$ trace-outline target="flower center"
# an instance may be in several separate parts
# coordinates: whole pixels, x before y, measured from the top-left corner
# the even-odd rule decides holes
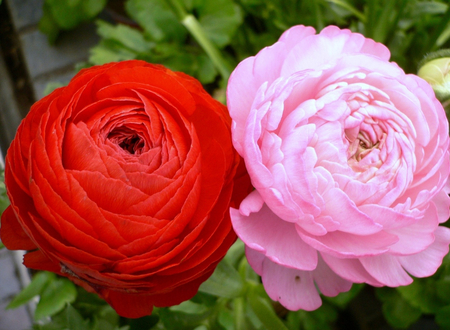
[[[347,157],[349,166],[356,172],[361,174],[366,173],[362,176],[369,178],[375,174],[376,170],[382,166],[386,158],[385,144],[389,130],[389,121],[383,120],[387,111],[382,104],[378,104],[374,99],[372,93],[363,93],[359,92],[354,94],[347,102],[351,112],[350,116],[345,120],[345,137],[348,142]],[[379,94],[377,98],[381,99]]]
[[[117,145],[122,149],[127,152],[131,154],[137,154],[137,155],[141,154],[145,144],[145,141],[141,138],[137,132],[126,127],[115,127],[108,135],[108,139],[113,143]]]
[[[349,160],[352,159],[359,162],[370,153],[373,149],[379,149],[380,141],[372,142],[365,132],[359,132],[357,138],[353,141],[349,141],[351,142],[347,151],[347,157]]]

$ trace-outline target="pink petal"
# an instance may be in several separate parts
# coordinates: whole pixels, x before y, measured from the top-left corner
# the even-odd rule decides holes
[[[377,280],[384,285],[394,287],[411,284],[413,280],[406,272],[396,257],[391,255],[385,254],[368,257],[360,258],[361,263],[367,271],[370,274]]]
[[[330,232],[323,236],[312,236],[300,227],[296,226],[297,231],[305,243],[317,250],[331,255],[335,257],[359,257],[376,255],[387,252],[390,246],[398,241],[398,238],[394,235],[383,232],[379,232],[371,235],[362,236],[341,232],[340,231]]]
[[[258,213],[253,213],[248,216],[241,214],[237,209],[230,209],[231,218],[234,229],[238,235],[249,248],[265,253],[266,257],[281,265],[293,268],[305,270],[314,270],[317,264],[317,252],[308,245],[303,242],[296,232],[293,224],[284,221],[275,215],[265,204]]]
[[[264,201],[261,196],[257,190],[253,190],[241,203],[239,208],[239,212],[243,215],[248,216],[252,213],[256,213],[260,211],[264,204]]]
[[[245,248],[245,252],[248,263],[257,274],[260,275],[263,273],[263,264],[265,257],[264,253],[259,252],[250,248],[246,244]]]
[[[415,217],[411,214],[407,214],[401,213],[391,208],[386,207],[375,204],[364,204],[358,208],[367,215],[377,223],[381,225],[384,229],[388,229],[401,228],[413,224],[417,221],[417,217]]]
[[[386,231],[399,237],[399,241],[390,247],[390,253],[400,255],[410,255],[425,250],[434,240],[434,231],[439,225],[436,206],[431,202],[429,207],[423,216],[416,223],[400,228],[387,230]]]
[[[442,223],[448,220],[450,216],[450,198],[447,192],[443,189],[433,197],[432,202],[436,207],[438,214],[438,218],[440,223]]]
[[[343,191],[338,188],[332,188],[326,192],[323,196],[326,208],[322,211],[322,215],[328,215],[335,221],[340,223],[339,231],[361,235],[368,235],[380,232],[383,228],[382,226],[376,223],[369,217],[359,210]]]
[[[313,273],[285,267],[271,261],[270,259],[266,258],[263,263],[262,281],[265,289],[270,298],[281,303],[285,307],[290,310],[296,310],[303,309],[309,311],[317,309],[321,304],[321,299],[314,284],[313,277]]]
[[[412,275],[418,277],[425,277],[433,275],[441,264],[442,260],[449,251],[450,237],[450,229],[445,227],[440,226],[435,229],[435,241],[425,250],[416,254],[408,256],[401,256],[397,257],[401,265]]]
[[[359,259],[343,258],[336,258],[324,253],[321,253],[322,258],[333,271],[337,274],[343,278],[355,283],[366,283],[370,285],[379,287],[384,285],[376,280],[373,276],[368,273],[362,265]]]
[[[346,280],[339,276],[325,263],[320,256],[317,267],[313,272],[314,281],[315,281],[321,293],[327,296],[335,296],[341,292],[349,291],[352,285],[352,282]]]

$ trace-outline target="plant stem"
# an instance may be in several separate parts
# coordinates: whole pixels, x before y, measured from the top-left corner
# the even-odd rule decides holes
[[[224,59],[221,54],[211,41],[210,41],[202,27],[195,17],[189,13],[181,22],[189,31],[207,54],[220,73],[224,80],[227,81],[231,73],[231,70]]]
[[[203,28],[196,18],[192,14],[188,14],[181,3],[177,0],[168,0],[169,4],[171,5],[172,9],[180,21],[187,29],[194,38],[202,48],[208,56],[224,80],[226,82],[227,82],[232,70],[227,63],[220,52],[216,47],[209,39],[206,34]]]

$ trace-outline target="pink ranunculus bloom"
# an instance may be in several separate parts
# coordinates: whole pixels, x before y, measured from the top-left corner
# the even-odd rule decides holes
[[[279,41],[240,63],[230,78],[227,93],[229,111],[233,120],[232,129],[234,146],[244,159],[255,190],[241,203],[240,208],[231,210],[233,226],[239,237],[245,242],[248,262],[259,275],[269,296],[291,310],[314,310],[321,305],[319,292],[329,297],[350,289],[352,283],[367,283],[374,286],[398,286],[411,284],[411,276],[424,277],[434,274],[449,250],[450,229],[438,225],[448,219],[450,205],[448,180],[450,169],[448,125],[444,110],[427,83],[415,75],[407,74],[394,63],[389,62],[390,53],[386,47],[359,34],[332,26],[325,28],[317,35],[312,27],[296,26],[283,33]]]

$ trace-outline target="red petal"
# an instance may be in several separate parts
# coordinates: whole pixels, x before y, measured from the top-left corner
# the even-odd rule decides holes
[[[32,252],[27,253],[24,257],[24,265],[29,268],[53,272],[62,275],[60,263],[51,261],[41,250],[37,250]]]
[[[102,289],[97,293],[106,300],[116,311],[120,315],[127,318],[137,318],[152,314],[153,306],[153,297],[149,295],[142,295],[125,293],[106,289]]]
[[[0,236],[3,243],[8,249],[13,250],[33,250],[37,248],[37,247],[25,232],[21,226],[11,206],[9,206],[3,213],[1,219]]]

